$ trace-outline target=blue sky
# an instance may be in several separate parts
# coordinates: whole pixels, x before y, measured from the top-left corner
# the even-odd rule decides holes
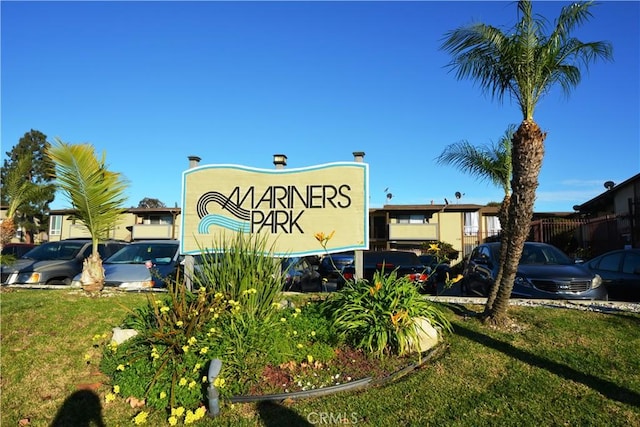
[[[1,117],[2,159],[30,128],[70,143],[88,142],[107,155],[108,168],[121,173],[130,181],[127,206],[136,206],[143,197],[158,198],[170,207],[181,201],[181,173],[188,168],[188,155],[201,156],[201,164],[239,164],[272,170],[275,152],[288,155],[288,169],[353,159],[352,152],[363,151],[370,168],[370,207],[382,207],[389,192],[395,205],[455,202],[456,191],[464,194],[458,202],[482,204],[503,199],[500,189],[433,160],[448,145],[464,140],[479,146],[497,141],[510,124],[522,121],[517,105],[507,100],[501,104],[482,93],[471,81],[458,81],[445,67],[451,57],[439,49],[445,33],[475,20],[508,29],[518,20],[514,2],[440,2],[25,2],[1,1]],[[604,181],[620,182],[640,172],[640,2],[603,2],[592,9],[594,16],[574,34],[583,41],[609,40],[614,46],[614,62],[593,63],[568,99],[557,87],[540,101],[534,118],[548,134],[535,211],[567,211],[604,191]],[[535,2],[534,11],[553,21],[567,2]],[[68,208],[66,200],[59,195],[51,208]]]

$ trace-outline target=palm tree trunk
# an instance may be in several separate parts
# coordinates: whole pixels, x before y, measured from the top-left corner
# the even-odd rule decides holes
[[[546,136],[534,121],[525,119],[520,125],[513,138],[512,163],[513,167],[512,186],[512,195],[509,207],[509,214],[507,234],[505,237],[507,245],[506,259],[502,267],[503,273],[495,300],[490,310],[487,321],[497,325],[505,325],[508,320],[507,312],[516,274],[524,243],[528,238],[538,182],[538,176],[541,168],[544,152],[544,140]]]
[[[84,260],[83,265],[83,269],[81,275],[81,281],[82,287],[87,293],[100,292],[104,287],[105,274],[100,254],[96,251]]]
[[[14,236],[16,232],[14,218],[12,217],[6,217],[0,224],[0,250],[8,243],[10,243]]]
[[[501,242],[499,256],[499,269],[494,281],[490,289],[483,316],[489,316],[498,292],[500,282],[503,275],[503,269],[507,256],[507,245],[509,233],[508,229],[509,223],[509,213],[508,213],[510,201],[510,195],[506,194],[504,198],[500,209],[498,215],[501,225],[502,230],[501,235]]]

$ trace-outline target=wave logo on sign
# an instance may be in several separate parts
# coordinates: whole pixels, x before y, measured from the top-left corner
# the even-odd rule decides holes
[[[244,232],[248,233],[251,231],[250,218],[250,211],[234,203],[220,192],[213,191],[203,194],[198,200],[196,210],[200,221],[198,224],[198,233],[203,234],[207,234],[210,226],[214,225],[238,232]],[[223,210],[228,212],[235,218],[231,218],[220,214],[211,214],[208,212],[207,205],[212,202],[218,204]]]

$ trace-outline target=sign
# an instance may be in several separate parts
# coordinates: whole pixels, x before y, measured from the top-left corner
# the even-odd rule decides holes
[[[182,205],[181,254],[198,254],[203,249],[220,252],[223,248],[210,247],[216,242],[221,242],[221,237],[234,233],[256,234],[267,239],[267,248],[274,247],[276,256],[300,256],[369,248],[368,201],[368,164],[360,162],[337,162],[295,169],[260,169],[237,165],[205,165],[185,170],[182,175]],[[333,234],[324,249],[315,237],[316,233]]]

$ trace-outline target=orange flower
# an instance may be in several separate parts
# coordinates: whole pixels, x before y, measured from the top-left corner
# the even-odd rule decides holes
[[[393,325],[396,326],[402,321],[406,319],[407,315],[407,311],[401,310],[400,311],[396,313],[391,315],[391,320]]]
[[[318,232],[314,234],[315,239],[316,239],[324,248],[330,239],[334,236],[335,232],[335,230],[326,236],[324,232]]]
[[[374,287],[370,287],[369,289],[370,293],[372,296],[380,290],[382,286],[380,282],[377,282]]]

